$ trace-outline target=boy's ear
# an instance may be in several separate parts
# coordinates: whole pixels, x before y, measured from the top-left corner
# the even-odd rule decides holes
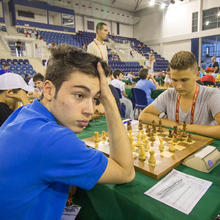
[[[44,98],[48,101],[50,102],[55,96],[56,92],[56,89],[54,85],[51,81],[47,80],[44,82],[43,92]]]
[[[8,91],[7,89],[5,94],[7,97],[11,97],[15,94],[14,93],[12,89],[8,89]]]

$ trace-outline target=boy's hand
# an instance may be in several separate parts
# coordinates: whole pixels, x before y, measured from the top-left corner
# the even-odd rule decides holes
[[[102,67],[100,61],[97,65],[97,69],[99,73],[100,79],[100,88],[101,92],[100,101],[103,102],[104,100],[105,99],[112,95],[111,91],[109,87],[107,79],[105,75],[105,73]]]

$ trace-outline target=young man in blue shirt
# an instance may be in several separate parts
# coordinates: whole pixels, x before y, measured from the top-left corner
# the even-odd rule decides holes
[[[148,105],[152,103],[153,99],[151,97],[151,92],[156,89],[158,85],[153,76],[149,74],[148,76],[148,69],[144,68],[139,71],[139,76],[140,80],[137,83],[135,87],[136,88],[143,90],[146,94],[147,103]],[[152,81],[148,80],[151,79]]]
[[[97,57],[69,45],[60,45],[51,49],[52,55],[48,62],[43,91],[43,97],[40,101],[36,100],[30,105],[27,105],[15,111],[6,121],[0,129],[0,158],[1,162],[0,171],[0,220],[56,220],[60,219],[67,199],[69,186],[72,185],[88,190],[92,188],[96,183],[125,183],[131,181],[135,175],[131,150],[131,147],[113,96],[109,88],[105,74],[107,74],[107,64]],[[108,158],[98,151],[87,147],[84,142],[78,139],[75,134],[81,132],[88,124],[94,112],[94,108],[98,99],[104,106],[110,141],[110,157]]]

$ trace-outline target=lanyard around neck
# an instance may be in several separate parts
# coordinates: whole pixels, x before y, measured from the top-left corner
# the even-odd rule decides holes
[[[197,97],[198,97],[199,90],[199,86],[197,85],[196,84],[196,88],[193,99],[191,113],[190,124],[193,124],[194,120],[195,105]],[[179,108],[180,100],[180,96],[179,94],[177,98],[176,109],[176,122],[179,123]]]
[[[103,55],[101,49],[95,40],[94,41],[100,52],[101,58],[102,59],[103,59]]]

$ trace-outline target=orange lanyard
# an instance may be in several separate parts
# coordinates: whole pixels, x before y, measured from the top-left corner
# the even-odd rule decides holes
[[[100,52],[101,58],[102,60],[103,58],[103,57],[101,49],[98,44],[97,44],[95,40],[94,41]]]
[[[197,97],[198,97],[199,90],[199,86],[197,84],[196,87],[195,93],[193,99],[192,107],[191,112],[190,124],[193,124],[194,118],[195,106]],[[176,109],[176,122],[179,123],[179,107],[180,97],[179,94],[177,98]]]

